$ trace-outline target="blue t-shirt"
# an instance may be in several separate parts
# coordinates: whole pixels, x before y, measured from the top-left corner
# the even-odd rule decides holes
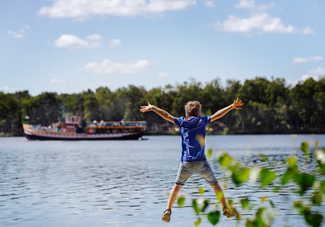
[[[202,136],[201,137],[205,138],[205,130],[206,126],[210,123],[211,118],[210,116],[200,117],[196,117],[192,116],[187,119],[183,117],[178,118],[174,118],[175,125],[179,126],[180,128],[182,140],[182,154],[181,161],[184,162],[198,161],[202,161],[206,160],[205,155],[205,144],[201,145],[198,140],[198,137]]]

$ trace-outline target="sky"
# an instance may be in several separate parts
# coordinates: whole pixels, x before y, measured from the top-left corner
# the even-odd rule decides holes
[[[224,87],[229,79],[243,81],[257,77],[274,78],[284,78],[288,84],[293,85],[310,77],[316,80],[325,73],[325,0],[264,0],[260,1],[248,0],[94,0],[0,0],[0,91],[6,93],[27,90],[34,96],[43,92],[78,93],[88,89],[95,91],[98,87],[105,86],[113,90],[130,85],[141,86],[148,90],[158,87],[164,87],[168,84],[175,86],[193,78],[203,84],[219,77]]]

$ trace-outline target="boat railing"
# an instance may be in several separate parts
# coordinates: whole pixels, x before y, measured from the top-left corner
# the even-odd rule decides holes
[[[91,127],[106,126],[119,126],[136,127],[146,127],[147,125],[146,121],[119,121],[108,121],[110,122],[96,123],[98,124],[92,123],[87,123],[87,127]]]

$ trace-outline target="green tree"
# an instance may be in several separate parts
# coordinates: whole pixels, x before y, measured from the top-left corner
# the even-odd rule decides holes
[[[96,95],[93,93],[91,93],[85,96],[84,109],[84,118],[87,122],[91,122],[94,120],[100,121],[99,114],[99,104],[97,98],[96,100]]]

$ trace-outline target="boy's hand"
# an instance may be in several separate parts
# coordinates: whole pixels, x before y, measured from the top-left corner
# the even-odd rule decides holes
[[[227,207],[228,208],[224,208],[223,211],[223,215],[226,216],[228,217],[226,218],[230,218],[236,216],[236,214],[231,208]]]
[[[240,101],[238,97],[236,101],[235,99],[233,105],[232,103],[233,108],[238,109],[242,109],[241,106],[245,103],[242,103],[241,99]]]
[[[144,113],[150,111],[151,111],[154,106],[150,104],[150,103],[149,101],[147,106],[141,106],[140,112]]]

